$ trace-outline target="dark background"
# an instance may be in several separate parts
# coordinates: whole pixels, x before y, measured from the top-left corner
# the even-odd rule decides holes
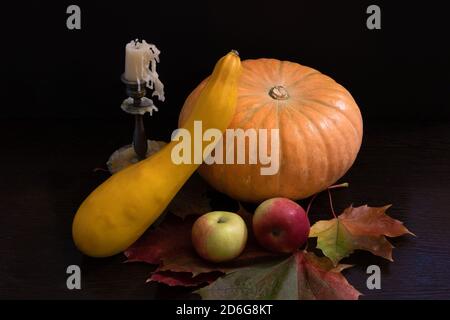
[[[239,51],[243,59],[265,57],[290,60],[313,67],[330,76],[350,90],[359,104],[366,121],[385,120],[437,119],[448,118],[450,114],[448,85],[450,76],[447,11],[442,3],[437,1],[418,2],[400,1],[393,3],[378,3],[382,8],[382,30],[370,30],[366,29],[366,7],[378,1],[314,1],[232,1],[227,4],[217,1],[129,1],[125,3],[93,2],[79,3],[82,13],[82,30],[67,30],[65,10],[70,2],[65,1],[50,4],[18,2],[17,8],[4,11],[8,22],[3,31],[7,38],[4,52],[12,56],[6,63],[7,85],[5,94],[11,98],[26,93],[26,105],[3,110],[1,117],[77,118],[84,117],[124,117],[118,105],[125,94],[119,78],[124,69],[125,44],[136,37],[156,44],[162,53],[158,71],[167,91],[167,101],[161,107],[158,119],[170,121],[171,127],[186,96],[210,71],[216,60],[233,47]]]
[[[119,147],[131,141],[132,119],[118,108],[125,95],[120,76],[124,70],[125,44],[135,38],[142,38],[157,45],[161,52],[158,72],[165,85],[166,103],[155,102],[160,109],[152,118],[146,117],[147,134],[153,139],[167,140],[177,123],[177,116],[185,98],[201,79],[209,74],[216,60],[231,49],[238,49],[242,59],[268,57],[289,60],[313,67],[334,78],[351,92],[362,111],[365,128],[363,145],[355,165],[341,181],[350,181],[351,187],[335,196],[336,207],[341,210],[351,203],[377,205],[392,203],[391,215],[403,221],[418,237],[395,240],[394,264],[361,252],[347,262],[360,264],[346,273],[351,283],[365,294],[364,298],[450,298],[450,236],[449,232],[450,156],[450,62],[448,12],[441,1],[412,2],[408,1],[295,1],[218,1],[198,2],[182,1],[70,2],[66,1],[41,3],[18,2],[2,7],[2,79],[0,123],[1,163],[0,184],[0,298],[171,298],[190,297],[187,292],[143,283],[153,268],[143,265],[122,265],[123,257],[96,260],[84,257],[76,251],[71,241],[70,228],[72,217],[84,197],[108,176],[91,170],[104,166],[110,154]],[[80,264],[83,271],[83,290],[74,293],[65,288],[65,268],[70,264]],[[379,263],[383,272],[383,290],[370,291],[365,288],[365,266]],[[81,5],[82,30],[67,30],[65,9],[71,4]],[[369,4],[379,4],[382,14],[382,30],[366,29],[366,9]],[[327,198],[319,195],[316,207],[318,218],[328,217]]]

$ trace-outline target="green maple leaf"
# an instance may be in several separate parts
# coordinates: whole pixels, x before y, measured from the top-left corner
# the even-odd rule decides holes
[[[335,266],[326,256],[321,258],[310,252],[299,251],[284,259],[279,259],[239,269],[220,278],[211,284],[197,291],[203,299],[230,299],[283,300],[343,299],[357,299],[360,294],[355,288],[351,286],[340,272],[350,266],[344,265]]]
[[[318,221],[312,226],[309,237],[317,237],[317,247],[322,250],[325,256],[331,259],[335,265],[342,259],[348,256],[356,250],[365,250],[392,261],[392,251],[393,247],[387,240],[385,236],[393,237],[402,235],[407,233],[412,234],[400,221],[391,218],[384,213],[391,206],[377,207],[369,207],[365,205],[355,208],[351,206],[335,219]]]

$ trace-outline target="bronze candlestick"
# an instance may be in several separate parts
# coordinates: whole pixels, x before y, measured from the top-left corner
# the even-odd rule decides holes
[[[147,141],[145,129],[143,121],[143,117],[146,112],[152,114],[153,110],[157,111],[157,109],[154,105],[152,100],[146,97],[146,87],[147,83],[145,81],[137,82],[128,81],[123,74],[121,78],[126,87],[126,93],[129,98],[124,100],[121,106],[122,110],[135,116],[133,139],[133,148],[139,160],[145,159],[147,152]]]

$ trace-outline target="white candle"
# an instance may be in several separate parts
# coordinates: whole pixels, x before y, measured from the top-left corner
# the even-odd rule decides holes
[[[127,44],[125,49],[126,51],[125,72],[124,76],[126,80],[134,82],[140,81],[144,80],[144,70],[148,68],[148,61],[146,66],[146,56],[149,49],[149,45],[144,41],[141,43],[137,41],[132,41]]]
[[[125,71],[124,76],[126,80],[133,82],[147,82],[147,86],[151,89],[154,89],[153,95],[156,95],[160,101],[164,101],[164,86],[160,80],[157,72],[156,71],[156,63],[159,62],[159,56],[160,52],[155,45],[147,43],[144,39],[141,43],[137,40],[134,40],[127,44],[125,50],[126,50]]]

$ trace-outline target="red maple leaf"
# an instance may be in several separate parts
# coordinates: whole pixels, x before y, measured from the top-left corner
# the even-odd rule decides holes
[[[195,216],[188,216],[183,220],[175,216],[169,214],[158,228],[154,230],[149,230],[136,242],[124,252],[128,259],[127,262],[143,262],[158,265],[158,268],[148,280],[162,282],[171,285],[184,285],[189,286],[202,284],[206,282],[210,282],[213,278],[236,269],[243,266],[249,265],[273,256],[274,254],[266,251],[259,247],[250,232],[248,241],[245,249],[242,254],[231,262],[218,264],[208,262],[197,255],[191,241],[191,232],[192,226],[196,218]],[[249,220],[248,213],[241,209],[241,214],[248,223]]]

